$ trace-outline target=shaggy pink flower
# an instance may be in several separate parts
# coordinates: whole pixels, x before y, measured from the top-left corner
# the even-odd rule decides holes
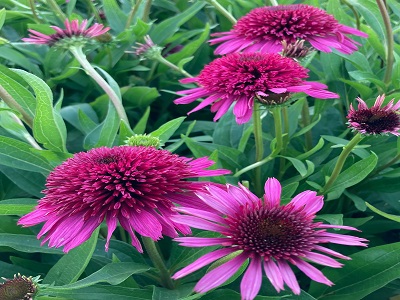
[[[74,20],[70,21],[67,19],[64,24],[65,24],[65,29],[55,26],[50,26],[56,33],[49,35],[47,35],[31,29],[29,29],[29,38],[24,38],[22,39],[24,42],[36,44],[46,44],[52,46],[58,42],[63,40],[67,40],[73,38],[81,38],[88,39],[92,38],[97,37],[109,31],[109,27],[103,28],[105,27],[101,24],[96,23],[90,27],[86,29],[87,24],[89,20],[84,19],[80,25],[78,20]]]
[[[390,133],[397,136],[400,136],[399,129],[400,131],[400,99],[395,105],[393,98],[386,106],[382,107],[386,95],[382,95],[377,97],[374,105],[369,109],[367,105],[361,98],[357,98],[358,103],[359,102],[357,111],[351,103],[347,117],[349,126],[349,127],[363,134],[371,135],[382,134],[386,134]]]
[[[314,281],[331,286],[332,282],[324,276],[322,272],[313,266],[310,262],[337,268],[343,265],[325,254],[344,259],[351,259],[320,244],[332,243],[345,245],[366,246],[365,239],[357,237],[327,232],[326,229],[334,228],[349,230],[358,230],[350,226],[328,225],[318,222],[312,222],[316,215],[323,205],[323,198],[312,191],[304,191],[293,198],[289,204],[280,207],[281,186],[278,180],[270,177],[265,184],[264,202],[242,186],[238,187],[227,185],[226,190],[213,186],[207,187],[207,192],[197,192],[198,197],[211,207],[214,211],[181,207],[176,210],[187,215],[177,215],[173,219],[177,222],[201,229],[220,233],[222,237],[211,238],[195,237],[182,237],[174,239],[183,246],[191,247],[222,246],[222,248],[209,253],[201,257],[175,274],[172,278],[179,279],[221,258],[225,259],[224,263],[208,272],[196,285],[194,289],[199,293],[204,293],[219,286],[235,274],[244,262],[250,258],[250,262],[241,282],[241,291],[242,299],[250,300],[255,298],[261,287],[263,268],[267,277],[278,292],[284,289],[284,283],[296,294],[300,294],[300,288],[294,273],[289,264],[294,265]]]
[[[302,39],[308,42],[316,49],[325,52],[330,52],[334,49],[345,54],[350,54],[358,49],[359,43],[349,38],[346,34],[350,34],[362,37],[369,37],[366,33],[360,31],[354,28],[340,24],[332,15],[328,14],[323,10],[312,6],[300,4],[285,5],[262,7],[254,9],[238,20],[231,31],[217,33],[213,36],[222,36],[209,41],[212,45],[222,43],[214,52],[221,55],[234,52],[259,52],[276,53],[282,51],[282,40],[290,44]]]
[[[206,97],[199,105],[189,112],[189,114],[199,110],[212,103],[211,111],[215,113],[214,122],[227,112],[231,105],[235,103],[233,111],[236,117],[236,122],[240,124],[248,122],[252,115],[252,109],[254,105],[254,98],[267,105],[280,105],[289,99],[290,93],[303,92],[313,97],[325,99],[330,98],[339,98],[337,94],[325,90],[327,86],[317,82],[307,82],[303,80],[308,77],[308,70],[290,58],[284,57],[278,54],[268,53],[233,53],[217,59],[206,65],[198,77],[182,79],[182,83],[196,82],[200,87],[176,92],[185,96],[174,101],[177,104],[188,104],[201,98]]]
[[[121,146],[110,148],[103,147],[84,152],[78,153],[54,169],[47,178],[45,194],[34,211],[22,217],[17,223],[26,227],[46,222],[38,235],[38,239],[47,234],[42,243],[49,241],[49,247],[64,247],[64,253],[78,246],[88,239],[96,228],[105,220],[108,226],[108,233],[106,245],[107,251],[110,239],[117,225],[117,221],[131,236],[132,244],[142,253],[142,247],[135,233],[156,240],[160,239],[163,234],[172,237],[177,237],[176,229],[186,234],[191,232],[187,225],[176,224],[170,218],[177,213],[173,210],[174,204],[194,206],[194,197],[189,194],[204,186],[206,182],[188,181],[184,179],[206,176],[216,176],[230,173],[227,169],[207,170],[214,162],[205,157],[197,159],[192,159],[176,155],[164,150],[141,146]]]

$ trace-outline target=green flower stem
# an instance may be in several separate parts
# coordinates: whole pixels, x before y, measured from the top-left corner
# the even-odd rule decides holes
[[[89,76],[93,78],[99,85],[109,97],[115,108],[120,118],[128,124],[129,124],[128,118],[127,116],[121,100],[119,97],[105,80],[100,75],[94,68],[87,59],[83,52],[82,47],[72,47],[68,49],[71,50],[70,51],[78,61]]]
[[[283,147],[282,121],[281,112],[281,108],[274,108],[272,111],[274,118],[275,133],[276,139],[276,143],[275,148],[270,155],[263,159],[259,157],[257,159],[257,147],[257,143],[260,144],[260,142],[256,140],[256,162],[240,170],[233,175],[237,177],[244,173],[256,168],[258,168],[277,157],[280,153]],[[253,116],[254,120],[253,126],[256,127],[255,111],[259,111],[254,108]],[[257,131],[257,135],[262,135],[261,127],[260,124],[259,134]],[[256,184],[258,180],[261,184],[261,179],[259,180],[256,179]],[[254,127],[254,133],[256,130]],[[259,118],[261,124],[261,119]],[[254,135],[256,136],[256,132]],[[262,189],[261,192],[262,194]]]
[[[33,119],[19,104],[0,84],[0,97],[9,107],[18,111],[22,115],[22,119],[31,129],[33,126]]]
[[[133,20],[133,19],[137,12],[142,2],[142,0],[138,0],[134,6],[132,8],[128,16],[127,23],[126,21],[125,29],[128,29],[130,26]]]
[[[142,241],[145,248],[149,256],[155,267],[159,270],[161,282],[163,286],[169,289],[174,289],[174,284],[172,280],[168,269],[167,268],[161,255],[157,248],[155,243],[151,238],[147,237],[142,237]]]
[[[391,160],[386,164],[376,169],[376,171],[372,172],[369,177],[373,177],[377,175],[382,171],[396,163],[400,160],[400,153],[399,153]]]
[[[323,194],[330,189],[333,184],[336,180],[340,173],[348,156],[352,150],[364,137],[359,133],[357,133],[349,142],[346,146],[344,146],[342,151],[337,161],[331,176],[330,177],[328,181],[325,185],[319,192],[319,194]]]
[[[32,14],[33,17],[37,23],[41,23],[39,16],[37,14],[35,6],[35,1],[33,0],[29,0],[29,4]]]
[[[260,104],[256,101],[254,102],[253,113],[253,126],[255,141],[256,153],[255,158],[256,162],[258,162],[262,160],[264,155],[264,149],[262,133],[262,122],[260,112]],[[257,195],[260,196],[262,195],[262,189],[261,166],[255,169],[255,190]]]
[[[23,134],[23,136],[33,148],[40,150],[43,150],[32,136],[26,131]],[[11,113],[11,116],[14,121],[20,125],[24,127],[23,123],[21,121],[19,117],[13,113]]]
[[[174,70],[181,73],[182,74],[186,77],[193,77],[193,76],[184,70],[180,68],[174,64],[170,62],[163,57],[161,55],[157,55],[154,59],[160,63],[165,65]]]
[[[282,111],[283,121],[284,126],[282,135],[283,137],[283,143],[281,152],[283,156],[284,154],[285,156],[287,146],[289,143],[289,130],[290,126],[289,124],[288,107],[284,106],[286,107],[282,107]],[[279,164],[279,168],[278,179],[282,178],[286,169],[286,159],[282,157],[281,156]]]
[[[233,17],[234,16],[230,13],[221,5],[215,0],[208,0],[209,3],[216,8],[217,12],[218,11],[229,20],[232,24],[236,24],[237,22],[237,20]]]
[[[382,16],[384,23],[386,31],[387,45],[386,69],[384,77],[384,82],[388,85],[391,81],[392,74],[394,61],[394,37],[389,15],[384,0],[376,0],[378,6]]]
[[[145,6],[143,13],[142,20],[142,21],[147,22],[149,21],[149,16],[151,8],[152,2],[152,0],[147,0]]]
[[[56,16],[60,19],[63,24],[67,18],[67,17],[63,12],[58,5],[56,1],[52,0],[47,0],[47,5],[55,12]]]
[[[309,108],[307,99],[303,99],[305,100],[303,105],[301,115],[303,128],[309,125],[311,121],[309,112]],[[304,134],[305,138],[305,147],[306,151],[312,149],[312,134],[311,130],[309,130]]]
[[[92,0],[85,0],[87,5],[95,17],[98,23],[102,23],[102,21],[97,9],[96,8],[94,5]]]

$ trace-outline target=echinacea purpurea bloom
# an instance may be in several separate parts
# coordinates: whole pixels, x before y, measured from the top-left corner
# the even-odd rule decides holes
[[[383,103],[385,99],[385,95],[381,95],[376,98],[374,105],[370,109],[367,105],[361,98],[357,98],[358,106],[356,110],[351,103],[347,117],[348,121],[348,126],[354,130],[366,135],[391,134],[399,136],[400,124],[400,99],[395,105],[393,99],[386,105],[382,107]]]
[[[357,50],[360,44],[347,36],[349,34],[367,38],[367,34],[354,28],[339,23],[334,17],[323,10],[309,5],[299,4],[283,5],[263,7],[254,9],[238,20],[231,31],[213,34],[213,36],[220,36],[209,41],[211,45],[223,43],[216,48],[215,53],[221,55],[236,52],[259,52],[276,53],[281,52],[283,48],[282,43],[284,41],[288,44],[292,44],[299,40],[304,40],[316,49],[325,52],[330,52],[334,49],[345,54],[350,54]]]
[[[107,251],[110,239],[117,226],[117,221],[131,235],[132,243],[140,253],[144,250],[134,232],[157,241],[164,235],[172,237],[177,237],[176,229],[186,234],[191,232],[187,225],[176,224],[170,218],[177,213],[173,210],[175,204],[197,206],[193,201],[193,192],[203,187],[207,182],[188,181],[187,178],[224,175],[231,172],[223,169],[205,170],[215,163],[206,157],[195,159],[182,157],[165,150],[158,150],[152,147],[136,146],[118,146],[112,148],[102,147],[78,153],[55,168],[48,176],[44,193],[45,197],[40,200],[35,210],[21,218],[18,223],[26,227],[45,223],[38,235],[38,239],[45,235],[42,244],[49,242],[49,247],[64,247],[64,253],[78,246],[88,239],[96,228],[105,220],[108,227],[108,234],[106,244]]]
[[[110,27],[105,27],[101,24],[96,23],[90,27],[86,29],[88,20],[83,20],[80,25],[78,20],[74,20],[70,21],[67,19],[64,24],[65,24],[65,30],[57,26],[49,26],[56,31],[54,32],[56,33],[48,35],[35,30],[29,29],[29,38],[24,38],[22,39],[24,42],[36,44],[45,44],[51,46],[55,45],[63,41],[73,39],[78,39],[82,40],[94,38],[102,35],[109,31]]]
[[[172,279],[179,279],[221,258],[225,258],[225,262],[210,271],[198,281],[194,289],[197,293],[204,293],[219,286],[235,274],[243,263],[250,258],[250,262],[241,282],[241,291],[242,299],[250,300],[255,298],[261,287],[263,268],[267,277],[278,292],[284,289],[284,283],[296,294],[300,294],[300,288],[293,271],[288,263],[295,266],[313,280],[331,286],[332,282],[324,276],[322,272],[310,264],[310,262],[337,268],[343,265],[325,254],[344,259],[351,259],[320,244],[329,243],[358,246],[366,246],[365,239],[348,235],[327,232],[326,229],[332,228],[350,230],[358,230],[350,226],[329,225],[313,221],[317,212],[323,207],[323,196],[317,196],[316,192],[307,190],[297,195],[288,204],[280,206],[281,184],[274,178],[269,178],[265,184],[265,194],[262,201],[243,186],[237,187],[228,184],[225,190],[215,186],[208,186],[206,191],[196,192],[197,196],[213,209],[213,211],[183,207],[176,208],[181,214],[172,218],[177,222],[204,230],[220,233],[222,237],[211,238],[197,237],[181,237],[174,239],[183,246],[190,247],[223,246],[222,248],[206,254],[173,275]]]
[[[236,122],[240,124],[248,122],[251,117],[255,99],[266,105],[279,105],[287,101],[291,93],[303,92],[310,96],[323,99],[340,97],[336,94],[325,90],[327,86],[318,82],[308,82],[304,80],[308,77],[308,70],[292,59],[275,53],[233,53],[217,59],[206,65],[197,77],[182,79],[181,83],[197,83],[200,87],[177,92],[184,97],[174,100],[174,104],[188,104],[201,98],[205,98],[199,105],[189,112],[189,114],[199,110],[211,104],[211,111],[215,113],[214,122],[223,116],[229,109],[231,105],[235,103],[233,111],[236,117]]]

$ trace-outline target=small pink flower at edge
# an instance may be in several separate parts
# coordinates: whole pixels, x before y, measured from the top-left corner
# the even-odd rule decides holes
[[[400,99],[395,105],[393,98],[386,106],[382,106],[386,95],[382,95],[377,97],[374,105],[370,109],[367,105],[361,98],[357,98],[358,104],[357,111],[351,103],[347,118],[349,127],[356,131],[366,135],[388,134],[390,133],[399,137],[400,123]]]
[[[358,230],[350,226],[328,225],[318,222],[313,222],[316,214],[323,206],[323,198],[312,191],[304,191],[293,198],[289,204],[280,206],[281,186],[278,180],[271,178],[265,183],[265,193],[263,202],[243,186],[237,187],[228,184],[225,189],[213,186],[207,187],[207,191],[196,192],[199,198],[206,204],[213,208],[213,211],[181,207],[175,209],[184,214],[172,217],[176,222],[204,230],[220,233],[221,237],[214,238],[192,237],[182,237],[174,239],[183,246],[190,247],[222,246],[222,248],[206,254],[173,275],[173,279],[179,279],[219,259],[234,253],[238,254],[221,265],[210,271],[198,281],[194,289],[199,293],[204,293],[219,286],[235,274],[246,260],[250,258],[250,263],[245,272],[240,286],[242,299],[250,300],[255,298],[261,287],[263,272],[278,292],[284,289],[285,284],[296,294],[300,294],[300,287],[290,264],[295,266],[312,280],[331,286],[332,282],[324,276],[322,272],[310,264],[310,262],[339,269],[343,265],[327,255],[343,259],[351,259],[320,244],[330,243],[357,246],[366,246],[367,240],[353,236],[327,232],[326,229],[334,228],[348,230]]]

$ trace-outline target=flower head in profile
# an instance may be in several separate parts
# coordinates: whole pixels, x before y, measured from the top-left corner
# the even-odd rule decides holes
[[[136,45],[134,48],[134,52],[136,55],[144,58],[153,59],[158,57],[161,56],[161,52],[163,48],[155,44],[152,40],[148,34],[144,38],[145,43],[136,43]]]
[[[14,279],[1,278],[5,281],[2,283],[0,283],[0,299],[5,300],[32,300],[37,291],[37,285],[39,280],[38,277],[32,278],[34,277],[27,277],[23,275],[17,274],[19,275],[14,275]]]
[[[354,28],[340,24],[332,15],[328,14],[323,10],[309,5],[299,4],[285,5],[262,7],[254,9],[238,20],[231,31],[213,34],[218,37],[210,40],[211,45],[223,43],[216,48],[215,53],[221,55],[234,52],[254,52],[259,51],[265,53],[276,53],[282,51],[282,41],[290,44],[302,39],[308,42],[313,47],[318,50],[325,52],[330,52],[334,49],[345,54],[350,54],[358,49],[357,46],[361,45],[347,36],[349,34],[362,37],[369,37],[366,33],[360,31]]]
[[[179,279],[219,259],[225,262],[210,271],[200,279],[194,288],[196,292],[204,293],[222,284],[236,273],[246,260],[251,259],[240,285],[242,299],[249,300],[254,299],[260,290],[263,272],[277,291],[284,290],[285,283],[295,294],[300,294],[300,287],[290,265],[294,265],[312,280],[329,286],[333,284],[324,274],[310,263],[314,263],[335,268],[339,268],[343,265],[329,256],[345,259],[351,259],[320,244],[330,243],[346,245],[366,246],[365,239],[348,235],[328,232],[327,229],[333,228],[349,230],[357,230],[350,226],[328,225],[314,221],[316,214],[323,206],[323,198],[312,191],[305,191],[297,195],[286,205],[280,206],[281,186],[278,180],[273,178],[266,181],[264,198],[262,201],[243,186],[238,187],[227,185],[226,190],[213,186],[209,186],[206,192],[197,192],[198,197],[211,207],[213,211],[181,207],[176,210],[185,214],[174,217],[175,221],[200,229],[221,233],[221,237],[212,238],[198,237],[182,237],[174,239],[183,246],[190,247],[222,246],[222,248],[206,254],[173,275],[173,279]]]
[[[24,38],[22,39],[24,42],[36,44],[45,44],[51,46],[62,46],[67,48],[71,46],[76,46],[76,45],[85,43],[89,41],[94,38],[99,37],[109,31],[110,27],[105,27],[101,24],[96,23],[90,27],[86,29],[88,20],[83,20],[80,25],[78,20],[74,20],[70,21],[67,19],[64,24],[65,24],[65,29],[55,26],[49,26],[56,31],[54,32],[56,33],[48,35],[31,29],[29,29],[29,38]]]
[[[367,105],[361,98],[357,98],[358,103],[359,102],[357,110],[356,110],[351,103],[347,118],[349,127],[363,134],[367,135],[388,134],[390,133],[399,137],[400,123],[400,99],[395,105],[393,98],[386,106],[382,106],[386,95],[382,95],[377,97],[374,105],[370,109]]]
[[[158,150],[154,147],[134,146],[119,146],[111,148],[103,147],[78,153],[54,169],[47,178],[46,188],[43,192],[46,196],[40,200],[34,211],[22,217],[18,223],[24,226],[31,226],[44,222],[44,226],[38,234],[38,238],[45,236],[42,245],[48,241],[50,247],[64,247],[64,253],[78,246],[88,239],[96,228],[105,220],[108,227],[106,250],[108,249],[110,239],[118,223],[130,234],[133,246],[142,253],[142,247],[135,233],[156,240],[160,239],[164,235],[172,237],[178,236],[176,230],[189,234],[190,230],[187,225],[177,224],[171,220],[172,215],[178,214],[173,210],[175,202],[181,205],[193,205],[193,192],[204,186],[205,182],[188,181],[184,179],[206,176],[216,176],[230,173],[227,169],[207,170],[214,162],[206,158],[192,159],[176,155],[164,150]]]
[[[185,96],[173,101],[177,104],[187,104],[202,98],[206,98],[189,113],[199,110],[212,103],[211,111],[215,113],[214,122],[227,112],[231,105],[235,103],[233,111],[236,117],[236,122],[240,124],[248,122],[251,117],[255,99],[268,106],[279,105],[287,101],[291,93],[302,92],[317,98],[338,98],[337,94],[325,90],[327,86],[317,82],[308,82],[304,81],[308,76],[308,70],[290,58],[273,53],[232,53],[213,61],[204,67],[198,77],[182,79],[182,83],[196,82],[200,87],[177,92]]]

